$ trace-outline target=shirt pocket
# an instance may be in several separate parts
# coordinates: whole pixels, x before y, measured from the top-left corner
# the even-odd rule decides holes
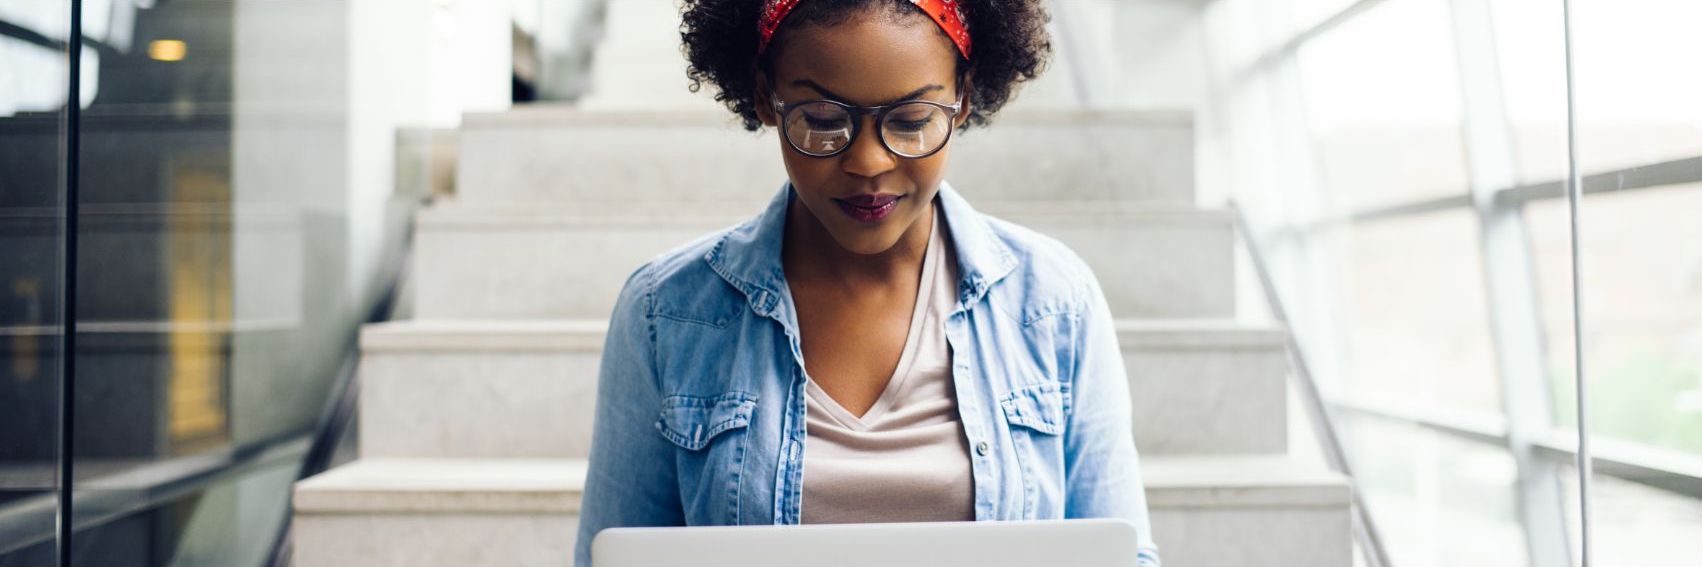
[[[1022,486],[1024,519],[1043,519],[1062,518],[1064,456],[1063,437],[1070,404],[1068,386],[1054,381],[1017,388],[1000,400],[1000,405],[1010,429],[1014,455]]]
[[[665,397],[655,426],[660,435],[678,447],[676,462],[682,501],[686,507],[688,523],[701,518],[711,524],[738,524],[740,477],[743,469],[747,432],[756,409],[756,396],[742,392],[728,392],[712,396],[673,395]]]

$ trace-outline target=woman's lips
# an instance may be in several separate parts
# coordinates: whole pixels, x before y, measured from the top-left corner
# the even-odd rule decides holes
[[[859,195],[850,197],[834,199],[835,203],[849,216],[860,222],[867,223],[877,222],[885,218],[896,208],[896,203],[904,196],[898,195]]]

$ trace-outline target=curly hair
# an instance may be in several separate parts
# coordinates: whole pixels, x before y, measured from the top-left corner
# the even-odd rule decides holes
[[[772,70],[772,55],[782,49],[788,30],[808,25],[833,26],[860,15],[927,16],[908,0],[809,0],[801,3],[785,19],[762,58],[757,57],[758,17],[768,0],[682,0],[681,49],[688,62],[689,90],[697,93],[706,82],[717,89],[714,98],[742,119],[746,130],[757,131],[762,125],[755,111],[756,72]],[[968,93],[973,104],[963,127],[983,126],[1017,91],[1021,83],[1035,78],[1044,70],[1051,53],[1051,42],[1045,26],[1051,17],[1041,5],[1044,0],[964,0],[961,4],[975,49],[967,62],[959,54],[958,75],[972,72]]]

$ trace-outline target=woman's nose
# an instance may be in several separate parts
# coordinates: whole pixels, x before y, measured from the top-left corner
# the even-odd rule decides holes
[[[898,158],[887,149],[880,139],[879,125],[874,116],[863,116],[864,123],[859,133],[852,141],[852,146],[845,151],[841,160],[842,170],[849,174],[865,177],[874,177],[892,170],[896,167]]]

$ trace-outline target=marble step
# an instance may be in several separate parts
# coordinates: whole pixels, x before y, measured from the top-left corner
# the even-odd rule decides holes
[[[360,332],[359,446],[362,457],[555,458],[588,456],[599,364],[607,320],[477,321],[423,321],[368,324]]]
[[[570,565],[586,465],[580,460],[471,460],[367,458],[299,482],[294,489],[294,566],[299,567],[423,567],[477,565]],[[1349,486],[1344,478],[1281,456],[1219,456],[1215,457],[1146,457],[1142,465],[1154,535],[1166,564],[1226,567],[1289,565],[1346,567],[1352,564],[1349,525]]]
[[[364,457],[564,458],[588,456],[597,375],[606,322],[602,320],[519,321],[444,321],[420,320],[367,325],[361,333],[360,447]],[[1283,454],[1286,450],[1286,362],[1283,330],[1227,321],[1124,321],[1119,324],[1119,338],[1131,383],[1135,436],[1142,452],[1149,455],[1244,453]]]
[[[755,216],[759,209],[735,216],[686,211],[619,209],[622,213],[594,209],[549,207],[485,207],[450,202],[421,211],[417,216],[416,251],[413,276],[418,285],[417,313],[420,318],[508,319],[607,318],[622,284],[635,268],[660,254]],[[990,212],[1058,239],[1079,253],[1093,268],[1117,317],[1229,317],[1235,315],[1233,218],[1225,211],[1182,208],[1151,208],[1135,211],[1098,210],[1067,203]]]
[[[607,204],[672,203],[717,206],[729,203],[760,206],[787,177],[782,162],[783,143],[772,128],[754,134],[737,125],[732,114],[717,108],[592,110],[562,105],[525,105],[504,112],[466,114],[459,133],[456,187],[460,198],[471,203],[570,203],[591,207]],[[1194,204],[1193,116],[1185,111],[1038,109],[999,114],[991,128],[954,132],[946,178],[970,199],[992,202],[1076,201],[1114,209],[1151,203]]]
[[[1286,454],[1288,446],[1287,378],[1290,368],[1287,356],[1287,332],[1278,326],[1217,319],[1193,320],[1161,320],[1139,319],[1118,322],[1119,342],[1130,381],[1135,435],[1143,455]]]
[[[490,565],[518,567],[571,565],[586,467],[583,460],[362,459],[296,483],[293,493],[293,567],[412,567]]]
[[[1262,567],[1279,566],[1348,567],[1354,564],[1351,528],[1351,485],[1346,477],[1292,457],[1277,455],[1147,456],[1142,466],[1153,532],[1166,565],[1207,565],[1215,567]]]

